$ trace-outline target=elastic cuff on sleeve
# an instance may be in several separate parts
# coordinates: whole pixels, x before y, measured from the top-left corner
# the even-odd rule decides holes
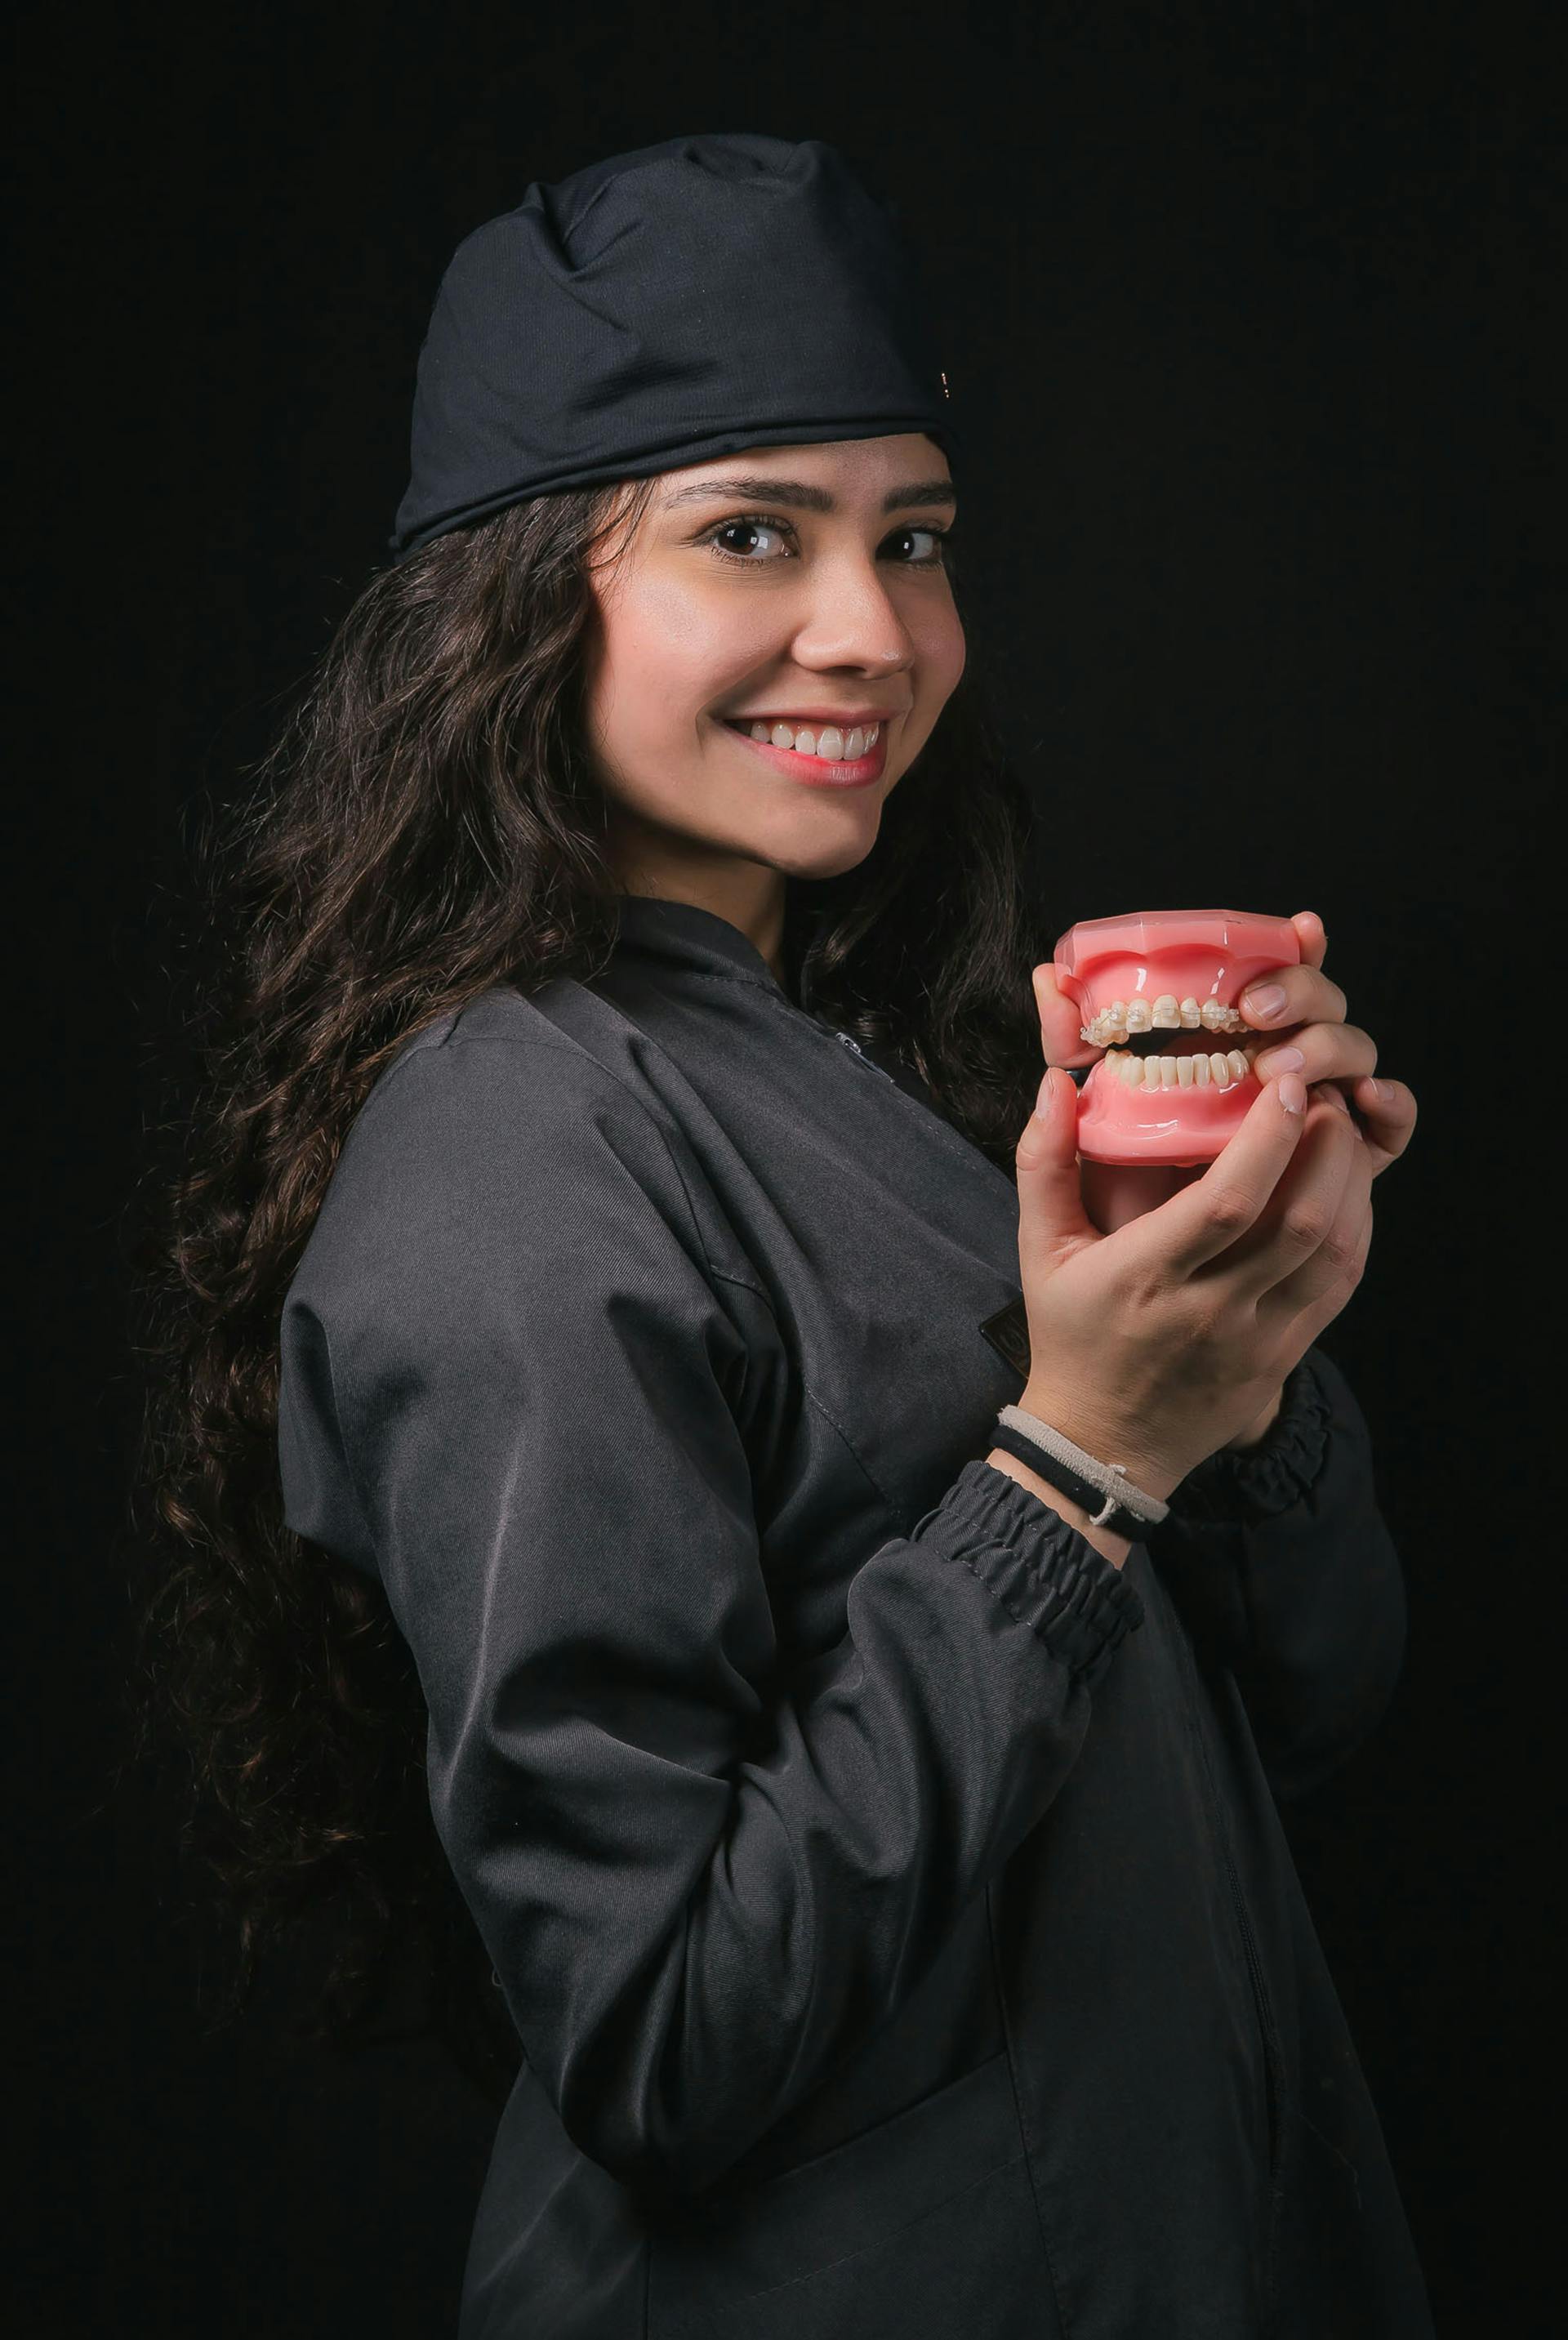
[[[1020,1482],[980,1458],[967,1463],[939,1503],[917,1522],[910,1536],[974,1572],[1017,1622],[1028,1625],[1053,1655],[1094,1688],[1126,1632],[1143,1624],[1145,1605],[1135,1586],[1055,1510]]]
[[[1254,1522],[1277,1514],[1296,1503],[1316,1481],[1327,1450],[1333,1402],[1315,1371],[1309,1350],[1285,1380],[1280,1412],[1262,1443],[1251,1451],[1220,1449],[1196,1467],[1169,1497],[1172,1512],[1193,1522]]]

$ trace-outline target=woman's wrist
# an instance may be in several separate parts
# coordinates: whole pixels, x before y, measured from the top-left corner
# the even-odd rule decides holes
[[[1332,1415],[1331,1396],[1315,1370],[1313,1353],[1309,1350],[1284,1379],[1279,1403],[1265,1434],[1246,1445],[1236,1440],[1210,1453],[1184,1481],[1172,1507],[1189,1522],[1257,1520],[1273,1515],[1297,1502],[1321,1472],[1327,1449]]]
[[[1007,1473],[1055,1511],[1119,1571],[1131,1547],[1128,1540],[1092,1522],[1089,1512],[1005,1448],[993,1448],[985,1459],[991,1466]]]
[[[1259,1445],[1266,1436],[1278,1418],[1283,1403],[1284,1386],[1282,1382],[1268,1403],[1237,1437],[1225,1443],[1221,1451],[1245,1453]]]
[[[1020,1410],[1033,1414],[1104,1464],[1120,1464],[1134,1485],[1159,1501],[1166,1501],[1181,1477],[1123,1429],[1114,1428],[1076,1405],[1061,1390],[1032,1383],[1016,1402]]]

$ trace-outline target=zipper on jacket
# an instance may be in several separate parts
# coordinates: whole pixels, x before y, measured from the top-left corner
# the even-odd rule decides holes
[[[989,1178],[997,1175],[982,1152],[973,1145],[929,1096],[923,1098],[906,1087],[898,1076],[868,1055],[850,1034],[833,1026],[826,1018],[812,1016],[804,1010],[791,1011],[803,1016],[821,1036],[842,1043],[867,1068],[888,1084],[940,1144],[945,1145],[954,1159],[965,1165],[967,1169]]]
[[[868,1056],[854,1038],[846,1031],[835,1029],[833,1036],[849,1047],[860,1060],[883,1077],[891,1080],[892,1076]]]

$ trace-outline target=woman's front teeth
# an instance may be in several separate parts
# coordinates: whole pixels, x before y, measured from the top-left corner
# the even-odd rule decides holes
[[[771,726],[756,720],[749,725],[749,736],[758,742],[830,760],[853,760],[868,752],[879,736],[879,724],[852,728],[847,736],[837,727],[825,727],[819,739],[808,729],[798,729],[780,722]]]

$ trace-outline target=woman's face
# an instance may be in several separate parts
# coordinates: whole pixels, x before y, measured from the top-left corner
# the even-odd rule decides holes
[[[610,799],[611,861],[625,889],[699,902],[754,933],[781,907],[786,877],[829,878],[858,864],[874,844],[885,799],[918,755],[962,672],[967,652],[939,540],[957,503],[946,459],[929,437],[914,432],[866,440],[754,449],[661,474],[618,570],[606,564],[593,583],[600,615],[587,665],[588,746]],[[852,774],[855,766],[751,743],[751,721],[810,732],[814,746],[832,723],[842,738],[866,718],[879,722],[878,768],[864,786],[812,785],[812,775]]]

